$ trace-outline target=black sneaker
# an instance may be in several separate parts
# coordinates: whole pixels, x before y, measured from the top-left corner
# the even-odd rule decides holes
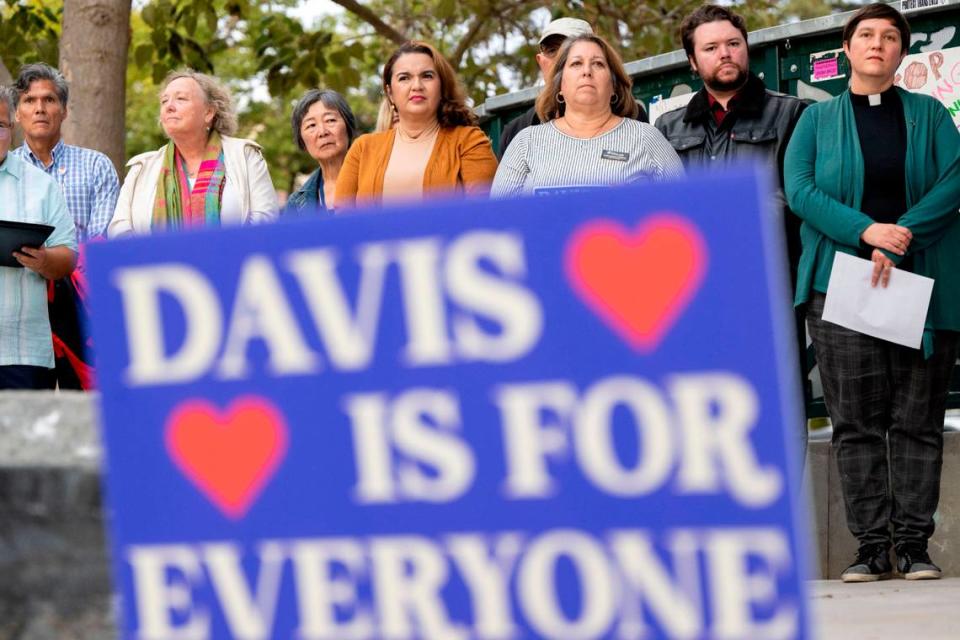
[[[890,578],[892,570],[887,546],[882,544],[869,544],[860,546],[855,560],[841,575],[841,581],[846,582],[870,582]]]
[[[896,552],[898,557],[897,566],[898,570],[906,580],[919,580],[940,579],[942,574],[940,568],[933,564],[926,550],[915,547],[906,547]]]

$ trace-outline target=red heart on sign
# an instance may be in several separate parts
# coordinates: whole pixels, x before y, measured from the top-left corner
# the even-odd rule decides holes
[[[614,221],[604,220],[591,222],[578,229],[567,246],[566,259],[567,276],[573,288],[589,307],[635,349],[645,352],[655,349],[698,290],[705,274],[707,259],[706,245],[696,227],[683,217],[670,214],[660,214],[645,220],[632,234]]]
[[[228,517],[235,519],[243,517],[277,469],[287,450],[287,430],[281,413],[270,403],[262,398],[249,396],[239,398],[223,413],[206,401],[190,400],[179,405],[170,416],[166,424],[165,441],[168,453],[178,468],[212,502]]]

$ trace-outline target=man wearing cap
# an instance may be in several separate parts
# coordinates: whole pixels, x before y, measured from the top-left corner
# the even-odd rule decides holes
[[[77,246],[73,221],[60,190],[55,180],[9,151],[13,124],[13,96],[8,88],[0,86],[0,201],[7,205],[3,218],[10,221],[49,225],[55,228],[41,247],[23,247],[13,252],[14,266],[0,266],[0,390],[19,389],[53,389],[56,383],[53,373],[54,355],[47,309],[47,281],[68,277],[75,267]]]
[[[536,60],[541,72],[542,79],[548,77],[552,69],[554,61],[560,48],[567,39],[583,35],[593,35],[593,29],[589,23],[581,19],[565,17],[554,20],[548,24],[542,33],[539,42],[539,52],[536,56]],[[533,105],[528,111],[511,121],[505,126],[501,136],[498,151],[498,159],[502,159],[503,154],[515,136],[523,129],[530,126],[541,124]],[[639,111],[637,119],[643,122],[648,122],[647,114],[642,104],[638,102]]]

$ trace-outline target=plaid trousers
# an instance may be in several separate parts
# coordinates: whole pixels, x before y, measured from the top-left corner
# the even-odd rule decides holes
[[[870,337],[822,320],[825,295],[814,292],[808,305],[807,321],[820,369],[825,403],[833,425],[832,442],[842,484],[848,527],[861,544],[890,544],[891,537],[898,548],[909,546],[924,548],[934,529],[933,517],[939,501],[945,407],[951,372],[957,359],[960,334],[950,331],[937,331],[934,338],[935,353],[925,361],[922,351]]]

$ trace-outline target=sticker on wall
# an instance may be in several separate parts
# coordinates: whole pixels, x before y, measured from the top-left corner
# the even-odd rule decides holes
[[[810,82],[821,82],[846,77],[847,63],[842,48],[810,54]]]
[[[900,12],[903,13],[941,6],[946,4],[946,0],[902,0],[900,4]]]

